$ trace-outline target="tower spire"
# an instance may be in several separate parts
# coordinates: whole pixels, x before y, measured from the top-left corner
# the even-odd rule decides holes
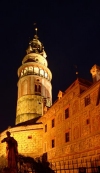
[[[35,30],[36,32],[36,34],[37,36],[37,32],[38,28],[36,26]]]
[[[36,23],[34,23],[35,29],[35,33],[34,38],[37,39],[38,39],[37,33],[38,29],[36,26]]]

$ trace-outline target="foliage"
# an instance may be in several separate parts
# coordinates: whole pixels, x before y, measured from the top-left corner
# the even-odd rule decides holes
[[[39,159],[41,158],[37,158],[35,159],[31,157],[27,157],[20,155],[19,154],[18,165],[18,170],[20,170],[20,172],[26,171],[27,172],[28,171],[40,173],[54,173],[54,171],[49,167],[49,163],[47,162],[42,162],[44,161]]]
[[[50,169],[49,164],[48,162],[44,162],[42,158],[40,161],[40,158],[37,158],[35,159],[31,157],[27,157],[22,155],[19,155],[18,158],[18,172],[26,172],[24,171],[28,172],[32,172],[43,173],[53,173],[53,171],[54,170]],[[3,170],[7,168],[6,166],[7,164],[6,158],[3,156],[1,156],[0,159],[0,173],[3,173]]]

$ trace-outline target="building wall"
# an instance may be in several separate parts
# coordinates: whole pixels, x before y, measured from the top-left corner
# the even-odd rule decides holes
[[[44,131],[43,140],[45,141],[43,147],[43,153],[47,152],[49,161],[56,162],[62,160],[67,160],[75,161],[75,159],[79,160],[84,157],[86,159],[91,159],[98,158],[100,153],[100,144],[99,146],[100,138],[100,106],[99,101],[97,105],[97,102],[99,94],[99,89],[100,81],[98,81],[98,82],[94,84],[81,94],[80,93],[80,84],[76,83],[70,90],[66,91],[65,95],[53,105],[45,115],[41,119],[44,125]],[[85,99],[89,94],[90,96],[90,104],[86,105],[85,104]],[[68,108],[69,106],[69,118],[65,119],[65,109]],[[69,132],[69,141],[65,143],[65,133],[66,133]],[[55,125],[52,129],[52,119],[56,120],[55,121]],[[55,143],[53,149],[52,146],[52,141],[54,139]],[[47,132],[45,132],[45,126],[47,126]]]
[[[19,154],[25,155],[25,156],[38,157],[41,155],[42,155],[43,151],[42,152],[43,148],[42,150],[43,146],[42,148],[43,140],[43,126],[38,124],[38,125],[22,126],[11,128],[9,130],[11,132],[11,136],[15,138],[17,140],[18,144],[18,150]],[[0,156],[5,156],[6,148],[6,143],[1,143],[0,146]],[[0,141],[4,138],[6,137],[6,132],[7,130],[5,130],[5,131],[1,133],[0,137]]]

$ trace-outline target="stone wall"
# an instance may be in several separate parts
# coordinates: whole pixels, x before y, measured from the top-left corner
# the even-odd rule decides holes
[[[43,137],[43,132],[42,125],[32,125],[28,126],[22,126],[11,128],[9,130],[11,132],[11,136],[15,138],[17,140],[18,144],[18,150],[19,154],[25,155],[26,156],[30,156],[36,158],[34,157],[39,157],[43,153],[42,149]],[[0,156],[4,155],[5,157],[6,145],[5,143],[1,143],[0,146]],[[5,131],[1,133],[0,138],[0,142],[5,136],[6,138],[6,132],[7,130],[5,130]]]

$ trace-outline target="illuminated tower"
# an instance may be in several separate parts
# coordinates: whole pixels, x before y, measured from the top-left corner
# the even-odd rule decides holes
[[[18,79],[19,77],[18,84],[18,97],[17,101],[16,120],[16,124],[17,124],[36,118],[43,115],[43,111],[45,106],[50,107],[52,104],[52,86],[51,84],[52,74],[48,67],[48,63],[46,59],[46,54],[44,50],[43,44],[40,42],[36,33],[34,36],[33,40],[29,42],[29,46],[27,50],[26,49],[27,55],[23,58],[22,62],[22,65],[19,67],[18,72]],[[37,27],[35,30],[37,31]]]

